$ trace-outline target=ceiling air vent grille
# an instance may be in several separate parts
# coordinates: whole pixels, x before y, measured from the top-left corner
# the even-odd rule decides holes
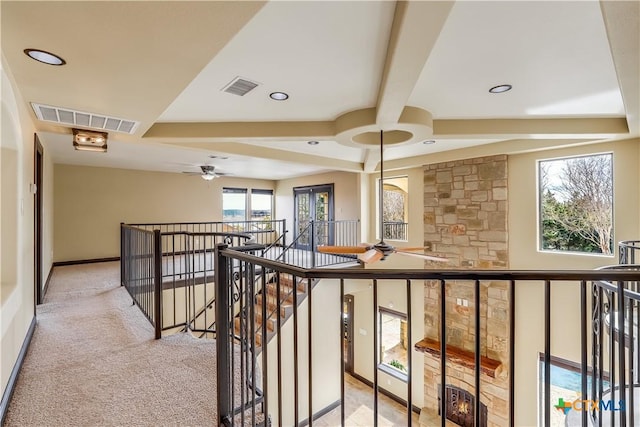
[[[239,77],[237,77],[222,89],[225,92],[241,96],[243,96],[258,86],[258,83],[253,82]]]
[[[31,103],[33,109],[36,115],[39,120],[68,125],[92,128],[103,130],[133,134],[140,122],[91,113],[33,103]]]

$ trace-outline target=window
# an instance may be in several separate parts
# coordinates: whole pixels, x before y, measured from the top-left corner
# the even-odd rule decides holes
[[[406,241],[408,237],[408,177],[403,177],[385,178],[383,181],[383,223],[382,238],[390,240],[401,240]]]
[[[272,213],[273,209],[273,190],[267,190],[251,189],[251,196],[250,204],[251,208],[251,221],[261,221],[268,222],[273,219]]]
[[[247,190],[238,188],[223,188],[223,221],[227,222],[238,221],[246,221],[247,203]]]
[[[405,314],[384,308],[379,306],[379,369],[402,380],[406,380],[408,375],[408,364],[407,350],[408,344],[407,323],[407,319]]]
[[[613,198],[612,153],[539,161],[539,193],[540,243],[540,250],[562,251],[611,255],[613,250]]]

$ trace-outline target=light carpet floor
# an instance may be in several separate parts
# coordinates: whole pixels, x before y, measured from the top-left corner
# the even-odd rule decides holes
[[[154,341],[152,326],[132,301],[126,290],[119,285],[119,263],[101,263],[55,268],[45,300],[37,312],[37,326],[8,411],[5,426],[208,426],[216,424],[215,345],[214,340],[199,340],[184,332]]]
[[[153,327],[135,305],[125,289],[119,285],[119,262],[55,267],[44,303],[37,308],[37,326],[16,386],[4,426],[19,426],[216,426],[216,375],[215,340],[195,339],[191,334],[180,333],[155,340]],[[347,380],[347,426],[373,426],[371,389],[355,380]],[[381,425],[405,426],[403,407],[381,395]],[[314,423],[320,426],[340,426],[340,414],[337,408]],[[412,424],[417,425],[415,414]]]

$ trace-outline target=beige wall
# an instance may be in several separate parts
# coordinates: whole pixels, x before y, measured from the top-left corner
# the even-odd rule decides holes
[[[339,333],[341,321],[341,305],[339,280],[323,279],[312,290],[312,349],[313,413],[320,411],[340,399],[340,374],[341,364],[340,353],[341,337]],[[294,425],[294,399],[293,318],[289,318],[282,326],[281,346],[282,350],[282,403],[283,407],[282,424],[286,426]],[[309,414],[308,403],[308,297],[298,306],[298,356],[299,364],[298,377],[299,421],[307,419]],[[277,364],[277,340],[275,336],[268,344],[268,395],[272,397],[269,404],[269,412],[272,416],[273,425],[278,425],[279,416],[277,399],[272,396],[277,396],[278,385]]]
[[[354,312],[354,371],[369,380],[373,381],[373,320],[374,316],[373,293],[370,281],[351,281],[345,284],[345,292],[353,294],[355,303]],[[424,245],[423,230],[423,170],[422,167],[385,172],[385,177],[408,176],[408,241],[403,242],[390,241],[394,246],[420,246]],[[412,282],[411,293],[412,323],[412,404],[419,407],[423,406],[424,386],[424,354],[413,350],[413,345],[424,337],[424,282]],[[380,175],[375,174],[362,175],[361,183],[363,198],[362,211],[364,227],[363,241],[374,243],[379,240],[377,232],[378,225],[377,206],[377,181]],[[386,283],[379,283],[378,296],[378,305],[394,309],[406,313],[407,306],[405,282],[390,281]],[[395,254],[383,261],[372,265],[366,268],[397,269],[421,269],[425,264],[420,260]],[[379,382],[380,386],[405,400],[407,396],[407,385],[401,380],[379,371]],[[366,335],[360,334],[360,329],[365,329]]]
[[[54,170],[54,211],[55,224],[54,261],[80,260],[119,256],[119,222],[130,223],[220,221],[222,217],[222,187],[274,189],[274,181],[256,180],[227,177],[210,181],[205,181],[196,176],[187,176],[175,173],[141,171],[56,164]]]
[[[34,317],[34,287],[33,264],[34,256],[33,233],[33,195],[29,193],[29,183],[33,182],[33,142],[34,128],[24,102],[14,90],[14,79],[3,59],[1,71],[2,100],[1,104],[0,175],[2,191],[0,198],[2,217],[0,231],[3,244],[1,249],[0,276],[2,280],[0,288],[0,379],[1,393],[5,392],[11,372],[15,365],[29,327]],[[49,242],[45,241],[44,253],[50,252]],[[12,166],[5,170],[10,161]],[[4,243],[7,237],[9,244]]]
[[[334,172],[283,180],[278,181],[276,187],[276,219],[286,219],[287,227],[290,233],[286,240],[290,242],[293,237],[294,211],[294,206],[293,191],[294,187],[298,187],[329,184],[334,184],[334,196],[335,220],[352,220],[360,218],[360,210],[357,202],[359,197],[360,191],[358,183],[358,174],[346,172]]]
[[[554,253],[537,251],[537,225],[536,174],[537,160],[593,153],[613,152],[614,160],[614,242],[629,239],[638,239],[639,179],[638,165],[639,143],[637,139],[565,149],[509,156],[509,256],[512,269],[539,269],[543,270],[564,269],[590,269],[617,263],[617,257]],[[515,368],[516,394],[516,425],[535,425],[537,407],[530,402],[537,402],[537,369],[538,353],[544,350],[543,324],[544,298],[542,284],[519,284],[516,289],[516,364]],[[552,322],[565,328],[578,327],[580,311],[578,285],[558,285],[552,289]],[[579,333],[563,333],[552,334],[551,352],[556,356],[579,362]]]
[[[345,292],[354,296],[354,372],[359,375],[373,382],[374,370],[373,324],[375,311],[373,305],[373,287],[371,281],[345,281]],[[412,404],[418,407],[423,407],[424,381],[424,353],[413,351],[413,346],[424,337],[424,281],[414,281],[411,287],[411,343],[410,348],[412,360]],[[378,305],[407,314],[406,281],[378,281]],[[407,383],[400,380],[382,371],[378,371],[378,382],[380,387],[403,399],[407,399]],[[419,268],[414,265],[406,268]]]

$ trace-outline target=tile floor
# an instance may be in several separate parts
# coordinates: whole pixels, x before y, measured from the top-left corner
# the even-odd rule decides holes
[[[353,377],[349,375],[345,374],[345,426],[364,426],[369,427],[374,425],[373,420],[373,413],[374,401],[372,388]],[[390,399],[380,393],[378,401],[378,426],[382,427],[401,426],[405,427],[408,425],[406,419],[407,412],[405,407]],[[316,426],[326,427],[341,426],[341,407],[336,408],[313,423]],[[418,414],[412,412],[412,418],[411,425],[418,426]]]

